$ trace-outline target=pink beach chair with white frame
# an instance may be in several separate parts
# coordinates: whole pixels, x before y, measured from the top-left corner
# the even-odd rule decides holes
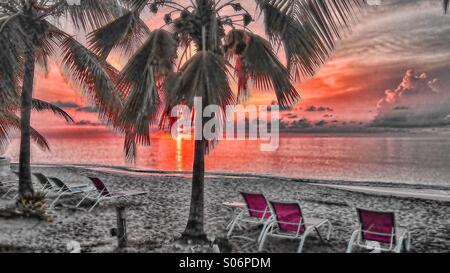
[[[326,219],[322,219],[310,218],[306,219],[304,218],[300,203],[296,202],[289,203],[269,201],[271,212],[274,216],[272,221],[266,229],[262,237],[259,247],[259,251],[262,251],[265,242],[268,236],[273,237],[292,239],[299,239],[300,243],[297,252],[301,253],[306,239],[312,232],[316,231],[322,241],[322,239],[318,229],[324,225],[328,225],[327,240],[329,240],[332,232],[332,225],[330,221]]]
[[[359,226],[353,233],[349,242],[347,253],[351,253],[354,246],[356,246],[367,249],[373,249],[373,246],[366,245],[369,242],[375,242],[380,244],[379,250],[400,253],[403,247],[404,247],[407,252],[410,248],[410,233],[407,228],[396,226],[395,217],[395,212],[388,212],[374,211],[365,209],[357,208],[357,212],[359,221]]]
[[[103,181],[98,178],[94,177],[88,177],[92,182],[97,191],[94,193],[89,192],[75,207],[79,207],[83,202],[85,200],[89,198],[95,200],[94,205],[87,211],[90,212],[103,200],[110,200],[124,198],[122,199],[128,200],[127,197],[137,196],[144,195],[148,194],[148,192],[140,191],[119,191],[113,192],[109,190],[103,182]]]
[[[258,243],[260,241],[265,230],[271,221],[271,215],[269,206],[267,200],[263,194],[257,193],[252,193],[240,192],[244,200],[246,205],[235,217],[232,221],[228,232],[227,237],[230,238],[232,233],[237,224],[239,227],[241,223],[263,224],[262,232],[257,240]],[[241,237],[246,239],[250,239],[245,237],[239,236],[234,237]]]

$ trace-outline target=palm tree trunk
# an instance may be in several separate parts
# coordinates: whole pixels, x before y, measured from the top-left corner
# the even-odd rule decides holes
[[[35,46],[30,46],[25,55],[24,76],[21,98],[21,121],[20,125],[21,129],[21,137],[19,163],[19,194],[21,197],[29,195],[34,195],[34,191],[31,177],[30,154],[30,125],[32,101],[32,94],[34,81],[35,59]]]
[[[204,187],[205,165],[205,149],[206,141],[203,135],[203,127],[206,121],[204,117],[202,117],[202,124],[195,122],[195,132],[198,133],[200,128],[202,136],[199,140],[196,134],[194,153],[193,174],[191,196],[190,211],[187,225],[181,237],[186,240],[202,241],[207,242],[207,237],[204,231]],[[202,26],[202,50],[206,50],[206,27]],[[205,98],[202,97],[202,113],[205,106]]]
[[[206,241],[207,239],[206,233],[204,231],[204,186],[205,164],[204,166],[205,158],[205,140],[204,139],[200,140],[195,140],[194,156],[192,185],[191,198],[190,211],[187,225],[182,237],[186,240],[189,239],[197,241]],[[198,124],[194,126],[203,126]]]

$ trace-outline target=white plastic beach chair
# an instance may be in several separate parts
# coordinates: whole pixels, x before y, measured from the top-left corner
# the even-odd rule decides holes
[[[301,206],[298,202],[294,203],[288,203],[269,201],[269,206],[273,215],[272,221],[266,229],[262,237],[259,247],[259,251],[262,251],[265,242],[268,236],[291,239],[299,239],[300,243],[297,252],[301,253],[306,239],[312,232],[316,231],[322,241],[322,239],[318,229],[324,225],[328,225],[327,240],[329,240],[332,232],[332,225],[330,221],[326,219],[317,219],[313,218],[305,219],[301,210]]]
[[[254,224],[263,225],[260,235],[256,241],[259,243],[266,228],[271,221],[271,215],[269,206],[265,197],[263,194],[253,193],[248,193],[242,192],[240,193],[245,201],[245,207],[241,208],[240,211],[231,222],[228,230],[227,237],[230,238],[234,229],[242,223],[250,223]],[[249,238],[241,236],[233,236],[237,238],[242,238],[250,240],[254,240]]]
[[[78,207],[82,204],[85,199],[91,199],[95,200],[94,205],[87,211],[90,212],[103,200],[107,200],[118,199],[122,198],[128,201],[127,197],[137,196],[144,195],[148,194],[148,192],[138,191],[125,191],[115,192],[109,191],[104,183],[99,178],[93,177],[88,177],[92,182],[96,190],[88,193],[87,192],[86,196],[75,206]]]
[[[357,208],[357,212],[359,221],[359,227],[354,231],[348,244],[347,253],[351,253],[354,246],[373,250],[373,246],[367,243],[374,242],[378,243],[377,250],[400,253],[403,247],[406,251],[410,251],[410,243],[411,235],[407,228],[403,227],[397,227],[395,221],[395,213],[391,212],[387,212],[373,211],[365,209]]]
[[[96,191],[96,189],[95,188],[91,186],[86,184],[70,186],[65,183],[60,179],[55,177],[50,177],[49,180],[53,182],[55,186],[59,188],[59,193],[48,208],[52,209],[59,199],[65,196],[72,196],[82,194],[86,194],[90,192]]]
[[[37,179],[41,188],[38,190],[44,193],[45,195],[52,194],[59,194],[60,190],[61,189],[56,188],[44,174],[40,173],[33,173],[33,174]]]

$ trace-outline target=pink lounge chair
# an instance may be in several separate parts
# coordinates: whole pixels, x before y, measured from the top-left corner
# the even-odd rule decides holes
[[[83,202],[83,201],[89,198],[90,198],[96,201],[95,202],[93,206],[87,211],[90,212],[103,200],[109,200],[122,198],[127,200],[127,196],[128,197],[143,195],[147,194],[149,192],[137,191],[125,191],[115,192],[109,191],[104,183],[99,178],[93,177],[88,177],[92,182],[97,191],[96,191],[94,197],[90,191],[75,207],[79,207]]]
[[[246,207],[240,211],[232,221],[228,232],[227,237],[230,238],[235,226],[241,223],[245,223],[262,224],[263,226],[261,233],[257,241],[258,242],[260,241],[264,232],[266,228],[269,224],[271,220],[271,215],[269,206],[265,197],[263,194],[248,193],[240,192],[245,202]]]
[[[357,208],[357,212],[359,221],[359,227],[353,232],[347,249],[347,253],[351,253],[354,246],[356,245],[363,248],[369,249],[373,249],[373,247],[367,245],[367,242],[376,242],[380,244],[379,250],[384,251],[392,251],[397,253],[401,252],[403,245],[406,251],[409,251],[410,245],[410,234],[407,228],[397,227],[395,221],[395,214],[392,212],[386,212],[374,211]]]
[[[300,242],[297,253],[301,253],[303,248],[304,243],[307,237],[311,232],[316,231],[320,238],[322,238],[319,232],[319,228],[327,223],[328,227],[327,240],[330,239],[332,228],[331,221],[324,219],[317,219],[313,218],[305,219],[302,211],[301,206],[298,202],[294,203],[286,203],[269,201],[271,211],[274,217],[269,225],[266,229],[262,237],[259,247],[259,251],[262,251],[265,242],[268,236],[275,237],[293,239],[299,239]]]

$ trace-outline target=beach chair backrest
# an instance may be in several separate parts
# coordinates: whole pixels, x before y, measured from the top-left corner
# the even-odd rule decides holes
[[[270,212],[267,201],[263,194],[259,194],[240,192],[243,197],[246,203],[249,214],[249,216],[261,219],[266,218],[264,219],[268,219],[270,216]]]
[[[33,173],[33,174],[37,179],[39,183],[43,186],[43,189],[53,189],[53,188],[48,179],[44,174],[40,173]]]
[[[272,208],[275,215],[277,224],[280,231],[287,232],[295,232],[299,234],[303,234],[306,229],[302,212],[300,205],[297,203],[289,203],[275,202],[271,201],[270,204]]]
[[[93,177],[88,177],[93,183],[98,192],[102,194],[100,195],[106,196],[110,196],[110,192],[108,190],[106,186],[99,178]]]
[[[361,235],[364,240],[373,241],[390,244],[391,243],[396,244],[395,227],[395,214],[392,212],[383,212],[373,211],[357,208],[358,215],[361,226]]]
[[[59,178],[53,177],[48,178],[58,187],[62,190],[68,192],[66,191],[70,191],[69,187],[61,180]]]

